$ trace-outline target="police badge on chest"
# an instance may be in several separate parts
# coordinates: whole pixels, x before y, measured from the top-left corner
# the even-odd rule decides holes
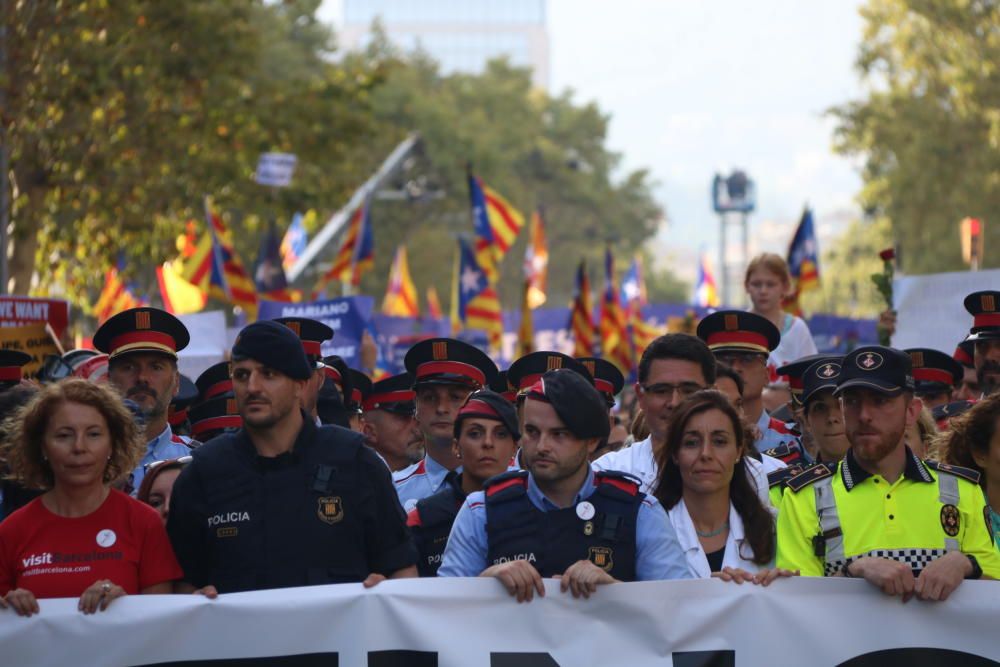
[[[320,520],[331,525],[339,522],[343,519],[344,514],[341,497],[337,496],[325,496],[317,499],[317,514]]]

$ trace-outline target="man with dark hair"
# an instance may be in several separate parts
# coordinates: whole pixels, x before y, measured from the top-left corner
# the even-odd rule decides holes
[[[976,471],[919,459],[905,443],[905,431],[917,418],[923,406],[915,396],[910,357],[902,351],[880,346],[863,346],[844,356],[834,393],[840,397],[849,447],[845,458],[836,465],[816,464],[788,480],[778,516],[777,566],[812,576],[842,576],[863,578],[887,594],[931,600],[945,600],[965,578],[1000,577],[1000,558],[984,518],[986,506]],[[832,375],[833,369],[818,367],[819,372]]]
[[[638,484],[622,473],[595,473],[588,462],[588,455],[609,432],[604,400],[584,376],[566,369],[546,372],[527,393],[524,408],[524,430],[521,441],[523,460],[528,470],[514,471],[490,479],[483,492],[470,493],[458,514],[446,547],[439,576],[480,576],[497,578],[518,601],[531,600],[535,592],[544,596],[543,577],[561,576],[562,591],[571,590],[575,597],[588,597],[600,585],[624,581],[690,578],[684,556],[663,509],[655,499],[640,492]]]
[[[972,342],[974,346],[973,360],[979,387],[984,397],[1000,390],[1000,291],[978,291],[968,295],[964,301],[965,308],[973,317],[973,325],[966,340]]]
[[[126,481],[125,490],[134,495],[137,491],[145,473],[145,466],[155,461],[182,457],[190,454],[191,439],[173,433],[167,420],[170,403],[179,391],[180,377],[177,365],[177,353],[188,345],[190,336],[184,324],[171,314],[156,308],[142,307],[123,311],[104,322],[95,333],[93,340],[95,348],[109,355],[108,379],[124,396],[138,406],[145,424],[146,451],[139,465]]]
[[[458,340],[445,338],[433,338],[419,342],[410,348],[403,360],[408,372],[414,379],[416,421],[424,437],[425,455],[421,461],[394,474],[393,478],[400,502],[408,513],[419,500],[431,495],[441,489],[449,472],[460,468],[460,461],[453,452],[452,445],[455,418],[470,393],[493,382],[498,372],[495,364],[484,352],[469,344]]]
[[[184,574],[184,587],[211,596],[220,593],[334,583],[363,582],[367,588],[386,578],[416,576],[415,553],[387,468],[372,450],[364,446],[362,436],[337,426],[317,426],[302,408],[302,397],[316,370],[293,331],[274,321],[258,321],[241,330],[232,349],[232,376],[235,399],[243,425],[237,433],[221,435],[193,452],[193,459],[177,479],[173,490],[167,530]]]

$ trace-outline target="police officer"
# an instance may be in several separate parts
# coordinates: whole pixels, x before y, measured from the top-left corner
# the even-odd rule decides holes
[[[234,432],[242,428],[242,422],[235,398],[231,395],[221,395],[197,404],[189,410],[192,436],[202,442],[206,442],[221,434]]]
[[[216,397],[233,395],[232,383],[228,361],[222,361],[211,366],[204,371],[196,378],[195,383],[199,393],[198,402],[203,402]]]
[[[20,385],[23,378],[23,366],[31,361],[32,357],[26,353],[14,350],[0,350],[0,392],[5,391],[16,386]]]
[[[975,341],[962,340],[957,346],[952,356],[963,367],[963,377],[955,393],[955,400],[967,400],[980,398],[981,394],[978,383],[974,359],[975,351]]]
[[[961,382],[964,374],[961,364],[948,354],[937,350],[926,348],[911,348],[904,350],[911,358],[913,376],[915,384],[915,394],[928,409],[932,410],[937,407],[952,402],[955,387]]]
[[[176,354],[189,343],[189,333],[181,321],[165,311],[147,306],[123,311],[105,321],[95,333],[93,341],[95,348],[109,355],[108,379],[125,397],[137,405],[145,422],[146,451],[138,466],[131,474],[125,485],[126,490],[134,496],[142,480],[146,465],[154,461],[179,458],[190,454],[191,438],[174,434],[167,421],[169,404],[179,390],[179,374]]]
[[[789,464],[811,461],[802,446],[798,436],[791,426],[770,416],[763,406],[763,391],[769,379],[767,364],[770,351],[775,349],[780,341],[780,332],[767,318],[750,312],[727,310],[713,313],[707,316],[698,324],[697,334],[708,346],[717,360],[730,365],[744,379],[743,409],[748,421],[756,426],[759,434],[755,442],[756,449]]]
[[[612,434],[600,443],[591,460],[595,459],[610,451],[616,451],[621,448],[621,443],[625,437],[619,438],[614,447],[609,444],[616,429],[616,418],[612,412],[616,403],[616,397],[624,388],[625,378],[619,369],[612,363],[604,359],[593,357],[576,358],[587,370],[593,379],[594,386],[603,397],[607,406],[608,416]]]
[[[172,431],[177,435],[191,436],[191,426],[188,413],[189,408],[198,401],[199,393],[196,385],[184,374],[179,374],[179,390],[169,405],[167,420]]]
[[[456,417],[453,448],[457,457],[462,460],[461,472],[449,473],[441,490],[419,501],[406,517],[419,553],[418,570],[421,576],[436,576],[452,525],[461,505],[469,494],[481,490],[487,480],[506,471],[510,460],[513,456],[520,436],[516,411],[507,399],[487,388],[472,393]]]
[[[413,508],[417,501],[440,490],[447,474],[461,465],[452,448],[455,418],[471,392],[490,384],[498,372],[495,364],[484,352],[469,344],[454,339],[433,338],[415,343],[404,357],[405,368],[413,378],[416,398],[415,414],[418,425],[424,437],[425,455],[421,461],[393,475],[400,501],[407,512]]]
[[[984,518],[985,502],[976,471],[919,460],[904,442],[905,431],[917,418],[922,406],[913,394],[910,356],[898,350],[879,346],[858,347],[844,358],[836,390],[842,401],[846,430],[852,448],[835,468],[820,464],[809,468],[788,481],[778,517],[777,566],[801,571],[802,575],[862,577],[887,594],[943,601],[965,578],[1000,577],[1000,555],[993,546]]]
[[[346,363],[339,355],[332,355],[322,358],[322,368],[325,378],[318,395],[317,408],[319,419],[322,424],[335,425],[354,430],[352,424],[358,424],[357,414],[348,407],[349,400],[353,393],[352,376]]]
[[[274,320],[291,329],[300,340],[304,351],[314,372],[306,386],[303,395],[303,407],[317,425],[321,424],[318,415],[317,408],[318,396],[325,379],[323,368],[321,347],[324,342],[333,338],[334,333],[333,329],[319,321],[310,318],[296,317],[282,317]]]
[[[980,291],[968,295],[964,301],[965,308],[973,317],[973,325],[966,340],[974,343],[974,364],[979,385],[983,397],[1000,390],[1000,291]]]
[[[380,455],[392,471],[401,470],[419,461],[423,455],[423,437],[416,423],[414,413],[415,407],[412,377],[407,373],[402,373],[375,382],[363,405],[364,415],[363,427],[366,443]]]
[[[272,321],[258,321],[241,330],[232,349],[233,389],[244,427],[238,433],[219,436],[194,452],[192,461],[179,477],[173,491],[167,530],[185,575],[183,588],[208,594],[344,582],[363,582],[369,587],[382,579],[416,575],[415,552],[385,466],[370,449],[364,447],[361,436],[337,427],[317,427],[301,408],[302,393],[315,372],[297,337],[287,327]]]
[[[352,389],[349,397],[347,397],[346,405],[351,417],[349,420],[350,429],[363,434],[363,406],[365,401],[371,393],[373,384],[371,379],[363,372],[353,368],[349,368],[348,372],[351,378]]]
[[[483,491],[469,495],[456,518],[438,576],[495,576],[518,601],[531,600],[535,591],[544,596],[542,578],[561,575],[562,589],[587,597],[600,585],[622,581],[690,578],[688,569],[674,532],[657,500],[640,492],[638,482],[621,473],[608,472],[595,474],[588,461],[588,455],[609,431],[602,397],[582,375],[564,370],[547,371],[528,392],[524,408],[524,429],[521,442],[526,471],[515,471],[490,479]]]

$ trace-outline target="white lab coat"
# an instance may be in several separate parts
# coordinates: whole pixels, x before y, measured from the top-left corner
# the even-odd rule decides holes
[[[683,499],[681,499],[667,514],[676,534],[681,548],[685,555],[691,575],[696,578],[709,578],[711,574],[709,563]],[[722,566],[740,568],[750,572],[756,572],[762,567],[752,561],[743,559],[740,554],[740,548],[748,556],[752,555],[750,545],[745,543],[744,525],[736,510],[730,502],[729,521],[729,533],[726,543]]]

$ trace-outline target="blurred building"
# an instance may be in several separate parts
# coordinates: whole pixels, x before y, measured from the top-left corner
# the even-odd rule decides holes
[[[370,39],[373,21],[379,19],[391,41],[407,52],[421,48],[440,63],[443,72],[481,72],[489,60],[505,55],[514,66],[532,68],[534,85],[547,89],[549,80],[549,43],[546,25],[546,0],[341,0],[341,18],[338,22],[341,45],[347,49],[364,48]]]

